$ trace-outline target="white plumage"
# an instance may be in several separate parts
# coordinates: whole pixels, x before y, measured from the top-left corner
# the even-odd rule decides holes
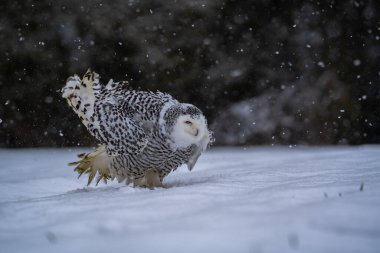
[[[198,158],[211,142],[212,135],[207,126],[207,122],[201,111],[193,105],[179,102],[166,93],[157,92],[137,91],[129,88],[127,82],[113,82],[112,78],[104,87],[99,81],[99,75],[88,70],[82,80],[76,75],[69,77],[65,86],[62,90],[62,95],[92,135],[100,142],[101,146],[93,153],[80,155],[81,160],[73,163],[78,165],[75,170],[80,174],[89,173],[89,185],[97,173],[97,181],[117,178],[119,182],[126,180],[127,183],[132,182],[136,185],[151,187],[162,186],[162,181],[165,176],[183,164],[187,164],[190,171],[193,168]]]

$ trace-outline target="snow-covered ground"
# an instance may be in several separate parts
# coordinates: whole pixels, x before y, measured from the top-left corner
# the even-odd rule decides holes
[[[380,252],[380,146],[362,146],[358,147],[280,148],[215,148],[203,154],[192,173],[183,168],[173,173],[166,180],[169,189],[150,190],[121,185],[114,182],[96,187],[86,187],[86,178],[77,179],[74,171],[65,164],[76,159],[75,154],[89,150],[49,149],[0,150],[0,252],[193,252],[345,252]]]

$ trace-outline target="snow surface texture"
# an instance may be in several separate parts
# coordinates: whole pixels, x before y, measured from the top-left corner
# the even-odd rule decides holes
[[[249,252],[379,252],[380,244],[380,146],[363,146],[359,147],[316,148],[215,148],[202,155],[194,170],[189,173],[184,167],[165,178],[168,189],[149,190],[113,183],[96,187],[86,187],[86,178],[76,179],[76,174],[65,164],[76,159],[75,154],[86,150],[46,150],[42,149],[20,150],[0,150],[0,252]]]

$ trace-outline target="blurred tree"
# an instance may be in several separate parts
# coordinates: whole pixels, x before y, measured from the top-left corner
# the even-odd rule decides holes
[[[228,132],[234,142],[219,142],[234,144],[273,143],[272,136],[278,136],[279,143],[308,143],[315,144],[380,142],[380,114],[378,106],[380,99],[380,38],[379,5],[377,1],[253,1],[218,1],[158,0],[154,1],[122,0],[103,1],[97,0],[81,1],[65,0],[59,1],[5,0],[0,2],[0,53],[0,145],[9,147],[30,146],[90,145],[95,143],[75,116],[60,97],[60,89],[69,75],[83,73],[90,67],[100,73],[105,83],[109,78],[130,80],[132,88],[167,91],[180,100],[194,103],[204,110],[223,140],[228,133],[217,130],[229,126],[235,115],[227,113],[240,104],[253,98],[269,100],[266,108],[255,106],[257,110],[273,110],[272,104],[282,105],[281,111],[296,118],[293,126],[285,126],[279,123],[272,131],[242,139],[236,134]],[[304,108],[305,104],[294,98],[298,95],[306,99],[311,97],[318,99],[312,109]],[[327,73],[331,73],[333,85],[319,87],[321,78]],[[334,94],[344,88],[345,98],[334,100]],[[285,130],[293,138],[279,138]],[[320,139],[321,128],[329,134]],[[313,95],[306,95],[308,90],[314,91]],[[316,117],[320,112],[324,117]],[[247,132],[253,130],[247,126]]]

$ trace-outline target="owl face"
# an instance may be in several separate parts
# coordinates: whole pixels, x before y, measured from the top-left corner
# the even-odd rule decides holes
[[[181,104],[171,109],[167,113],[172,116],[167,119],[166,124],[167,128],[167,132],[170,136],[170,138],[173,142],[173,145],[177,148],[185,148],[190,146],[193,144],[199,144],[206,134],[208,136],[207,122],[201,111],[196,107],[190,104]]]

